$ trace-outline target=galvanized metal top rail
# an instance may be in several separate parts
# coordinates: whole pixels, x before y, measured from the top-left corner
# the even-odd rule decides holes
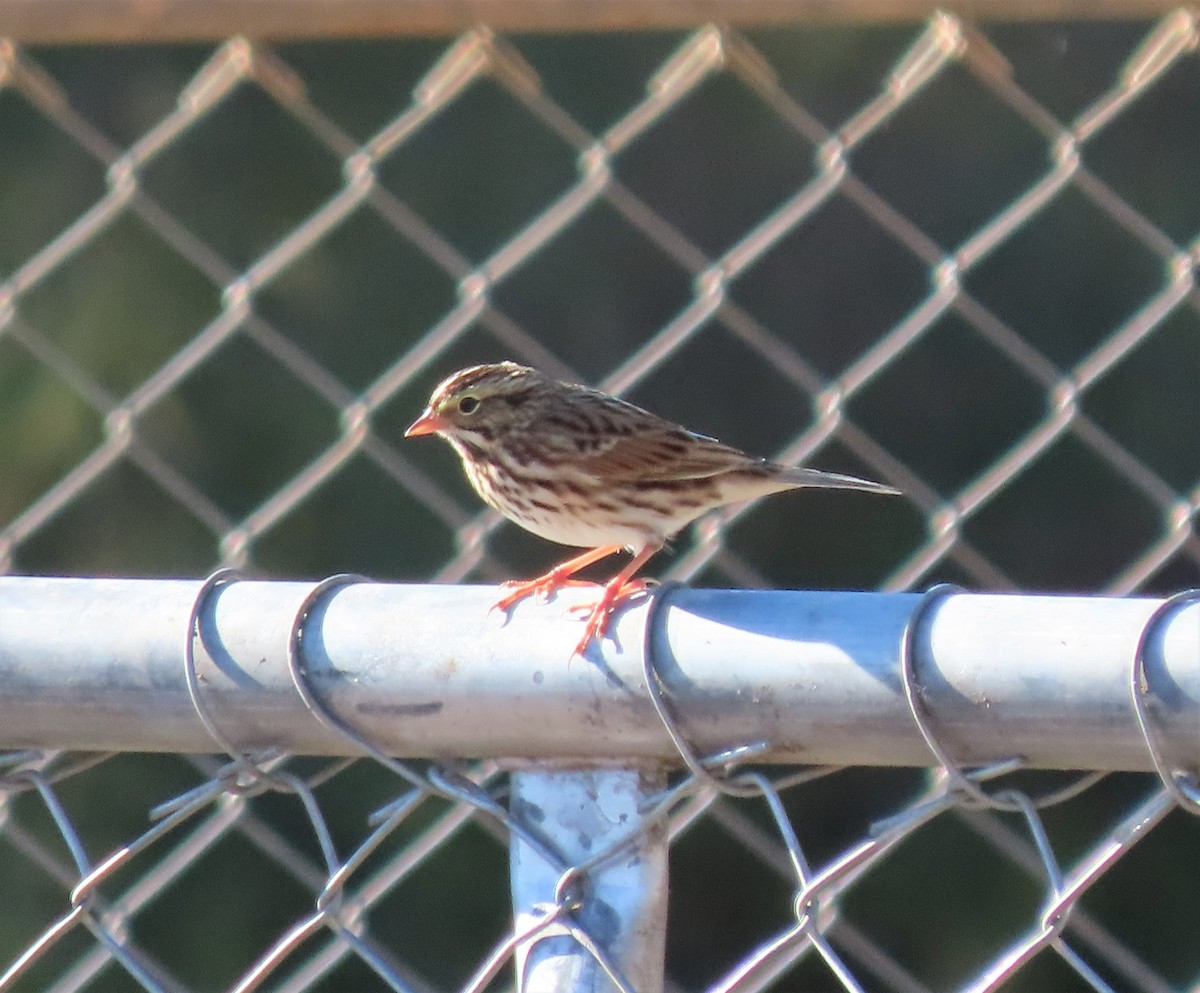
[[[563,610],[588,593],[573,589],[550,603],[525,602],[508,617],[489,611],[495,588],[361,583],[321,587],[295,582],[230,581],[206,588],[196,581],[0,577],[0,746],[195,752],[217,748],[204,716],[238,749],[278,748],[299,753],[347,754],[354,747],[312,711],[312,702],[383,751],[409,757],[481,756],[576,763],[670,761],[677,753],[646,689],[645,651],[679,729],[699,754],[761,741],[766,760],[814,763],[908,765],[937,764],[917,724],[924,722],[953,761],[968,766],[1015,757],[1036,768],[1153,769],[1152,749],[1185,766],[1200,763],[1200,603],[1136,598],[942,593],[938,595],[673,589],[654,606],[648,597],[622,612],[609,639],[583,659],[567,660],[579,627]],[[1150,694],[1135,708],[1132,689],[1140,680]]]

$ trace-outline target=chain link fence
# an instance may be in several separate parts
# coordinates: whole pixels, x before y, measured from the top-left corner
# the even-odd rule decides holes
[[[1165,594],[1200,584],[1200,293],[1199,13],[1165,8],[1157,22],[972,23],[945,12],[913,24],[787,26],[536,35],[473,28],[455,38],[61,48],[0,43],[0,573],[203,577],[220,565],[276,579],[358,572],[383,580],[490,583],[539,571],[559,554],[481,509],[448,449],[400,438],[438,380],[462,364],[510,358],[607,389],[751,451],[888,481],[906,494],[892,503],[834,493],[798,494],[711,515],[657,564],[660,577],[700,586],[923,589],[944,581],[979,590]],[[42,751],[4,755],[0,800],[0,990],[473,990],[511,988],[519,939],[558,928],[604,957],[570,887],[535,920],[512,924],[508,843],[531,837],[504,763],[270,755],[225,758]],[[1196,887],[1200,826],[1160,776],[987,770],[745,767],[754,750],[721,756],[715,780],[698,768],[654,787],[646,818],[670,843],[666,986],[669,990],[1188,990],[1200,983]]]

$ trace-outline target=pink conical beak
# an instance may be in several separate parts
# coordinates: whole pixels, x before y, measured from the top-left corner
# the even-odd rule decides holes
[[[445,427],[445,421],[431,410],[427,408],[419,418],[405,431],[404,438],[415,437],[435,433]]]

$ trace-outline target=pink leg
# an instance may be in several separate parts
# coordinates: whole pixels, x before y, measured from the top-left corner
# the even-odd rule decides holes
[[[578,605],[571,608],[572,612],[589,612],[584,633],[573,653],[582,657],[589,643],[594,639],[604,638],[610,616],[622,600],[647,588],[647,582],[631,578],[649,559],[660,550],[661,545],[650,545],[641,549],[627,565],[606,584],[598,601],[593,605]]]
[[[508,610],[519,601],[532,595],[548,596],[557,590],[568,586],[595,585],[581,581],[574,581],[569,578],[575,573],[595,562],[621,551],[621,546],[603,546],[583,553],[560,564],[542,576],[528,581],[518,581],[502,584],[502,588],[509,591],[494,605],[493,609]]]

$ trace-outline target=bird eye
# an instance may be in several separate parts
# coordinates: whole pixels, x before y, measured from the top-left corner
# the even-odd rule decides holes
[[[480,401],[475,396],[465,396],[459,400],[458,407],[459,411],[465,415],[470,415],[474,413],[479,406]]]

